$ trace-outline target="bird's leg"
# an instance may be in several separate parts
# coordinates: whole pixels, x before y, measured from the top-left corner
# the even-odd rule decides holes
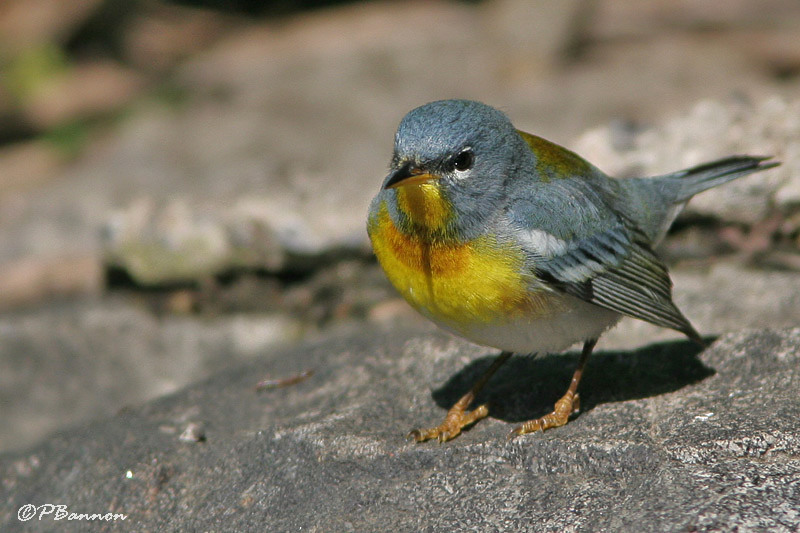
[[[598,339],[594,339],[585,342],[581,354],[578,365],[573,375],[569,388],[562,398],[556,402],[553,412],[540,418],[528,421],[518,426],[509,434],[509,438],[513,438],[520,435],[536,431],[543,431],[550,428],[563,426],[567,423],[570,415],[578,411],[580,407],[579,396],[577,393],[577,389],[582,376],[584,366]]]
[[[422,430],[418,429],[411,430],[408,436],[417,442],[421,442],[435,438],[442,442],[452,439],[459,435],[462,429],[487,416],[489,411],[487,404],[483,404],[468,412],[467,409],[481,390],[496,371],[511,357],[512,353],[504,351],[494,360],[492,364],[474,385],[468,393],[463,396],[451,407],[442,423],[436,427]]]

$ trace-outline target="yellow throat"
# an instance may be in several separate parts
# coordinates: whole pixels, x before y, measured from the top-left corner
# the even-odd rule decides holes
[[[528,294],[528,277],[522,274],[523,257],[521,251],[510,244],[498,242],[496,235],[486,234],[470,241],[462,241],[447,228],[455,215],[451,205],[436,182],[428,182],[396,187],[397,207],[409,221],[408,227],[398,228],[393,222],[385,199],[379,204],[377,213],[371,213],[368,230],[376,256],[394,286],[409,303],[424,315],[455,330],[465,332],[473,323],[487,324],[522,314],[535,314],[538,302]]]

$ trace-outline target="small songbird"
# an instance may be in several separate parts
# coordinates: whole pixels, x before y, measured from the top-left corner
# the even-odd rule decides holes
[[[440,426],[410,432],[416,441],[453,439],[466,427],[489,414],[487,404],[468,410],[478,392],[510,355],[560,351],[579,341],[584,346],[569,388],[550,414],[515,427],[510,436],[562,426],[579,407],[577,389],[585,363],[599,336],[625,315],[676,330],[701,343],[701,337],[673,302],[667,268],[653,251],[687,201],[697,193],[751,173],[777,166],[763,157],[735,156],[654,178],[612,179],[576,154],[542,138],[517,130],[503,113],[485,104],[463,100],[442,100],[418,107],[405,115],[396,132],[390,171],[369,209],[367,229],[378,260],[392,284],[412,306],[441,327],[478,344],[501,350],[501,354],[467,394],[452,406]]]

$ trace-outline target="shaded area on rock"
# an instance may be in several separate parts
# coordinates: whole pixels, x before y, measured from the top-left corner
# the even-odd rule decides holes
[[[687,341],[673,341],[650,345],[631,351],[598,351],[592,354],[586,367],[580,388],[581,412],[586,412],[603,403],[618,402],[651,397],[677,390],[713,375],[714,369],[706,367],[698,357],[701,350],[695,343]],[[495,375],[475,400],[473,406],[488,402],[491,407],[491,416],[507,422],[521,422],[540,417],[552,411],[554,402],[561,397],[568,386],[578,359],[578,353],[553,354],[540,357],[515,355]],[[448,409],[473,385],[496,357],[483,357],[473,361],[433,392],[433,398],[440,407]]]
[[[258,531],[267,521],[273,529],[372,530],[388,523],[403,531],[431,528],[523,529],[533,524],[544,530],[585,529],[683,531],[690,529],[766,529],[788,532],[800,526],[796,510],[800,477],[800,438],[794,421],[800,414],[798,360],[799,329],[745,331],[723,336],[697,357],[677,354],[674,345],[653,346],[633,354],[601,355],[598,375],[617,358],[629,370],[652,359],[658,370],[669,354],[700,369],[712,368],[717,372],[697,381],[691,371],[665,377],[668,383],[693,382],[656,395],[634,389],[630,394],[613,385],[608,397],[620,400],[604,403],[601,382],[590,387],[598,403],[565,427],[507,442],[505,424],[490,418],[446,445],[407,443],[402,430],[419,418],[445,412],[430,401],[429,384],[459,368],[454,356],[482,356],[482,350],[440,335],[372,331],[272,354],[267,358],[227,371],[178,393],[99,422],[69,430],[26,452],[0,455],[0,523],[5,531],[19,527],[17,508],[34,500],[65,502],[71,510],[126,512],[131,529],[202,529]],[[252,388],[258,375],[286,375],[314,366],[316,374],[298,385],[256,395]],[[205,440],[187,442],[179,437],[191,423],[203,427]],[[59,528],[78,531],[86,524],[58,524]],[[54,522],[25,524],[48,531]]]

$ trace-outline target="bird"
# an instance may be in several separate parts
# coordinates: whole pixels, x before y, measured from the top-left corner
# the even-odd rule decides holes
[[[448,441],[490,413],[488,403],[470,409],[480,390],[513,354],[556,353],[583,342],[579,360],[567,389],[550,413],[516,426],[508,437],[564,426],[580,406],[578,388],[586,362],[600,336],[625,316],[675,330],[702,345],[701,336],[672,301],[672,283],[666,265],[653,251],[685,204],[696,194],[738,178],[779,165],[771,157],[733,156],[656,177],[615,179],[575,153],[541,137],[518,130],[504,112],[478,101],[450,99],[431,102],[409,111],[396,130],[389,171],[368,209],[367,230],[375,256],[390,282],[411,306],[443,329],[501,353],[467,393],[452,406],[438,426],[410,431],[409,437],[418,442],[429,440]]]

